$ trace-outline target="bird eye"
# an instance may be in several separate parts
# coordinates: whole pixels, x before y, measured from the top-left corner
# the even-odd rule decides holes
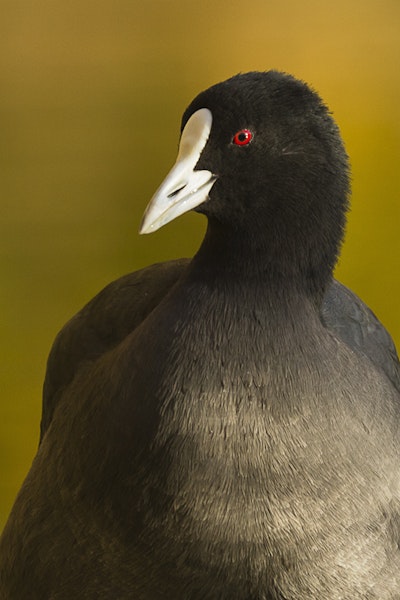
[[[253,138],[253,136],[252,132],[248,129],[242,129],[235,134],[233,138],[233,143],[237,145],[242,146],[249,144]]]

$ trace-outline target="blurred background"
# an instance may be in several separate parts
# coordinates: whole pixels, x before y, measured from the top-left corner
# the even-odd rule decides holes
[[[201,241],[205,224],[202,216],[188,214],[151,236],[138,237],[137,232],[144,207],[175,159],[182,110],[199,91],[240,71],[278,69],[287,71],[312,84],[330,106],[340,126],[352,162],[353,196],[345,245],[336,274],[373,308],[400,346],[399,284],[400,219],[400,2],[396,0],[275,0],[228,0],[67,0],[0,0],[0,256],[1,278],[0,312],[1,390],[0,417],[0,530],[36,451],[41,410],[41,390],[47,355],[57,330],[108,281],[152,262],[193,254]]]

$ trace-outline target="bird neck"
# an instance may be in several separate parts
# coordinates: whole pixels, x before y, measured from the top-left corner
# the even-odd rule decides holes
[[[255,222],[250,230],[246,227],[242,230],[223,226],[217,221],[209,220],[206,235],[199,250],[193,259],[188,271],[188,277],[192,280],[204,279],[211,285],[232,289],[242,288],[248,290],[257,290],[257,296],[268,295],[271,302],[274,297],[280,304],[286,304],[296,298],[306,298],[316,305],[320,305],[327,286],[332,278],[332,269],[329,262],[320,250],[316,260],[312,260],[312,253],[304,249],[304,244],[293,236],[289,239],[285,239],[277,232],[265,231]]]

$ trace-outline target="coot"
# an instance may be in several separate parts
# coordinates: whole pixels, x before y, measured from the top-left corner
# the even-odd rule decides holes
[[[178,160],[146,210],[141,230],[147,234],[190,209],[206,214],[209,229],[195,258],[156,265],[117,280],[95,297],[58,335],[50,355],[45,384],[40,448],[12,511],[1,541],[1,598],[53,600],[79,598],[154,600],[279,600],[400,599],[400,367],[391,338],[366,305],[331,277],[343,236],[349,189],[348,162],[337,126],[319,96],[304,83],[280,72],[240,74],[201,93],[184,112]]]

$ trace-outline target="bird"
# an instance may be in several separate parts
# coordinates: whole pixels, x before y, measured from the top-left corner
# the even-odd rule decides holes
[[[325,103],[309,85],[286,72],[271,71],[240,73],[201,92],[183,113],[177,160],[146,208],[140,231],[148,235],[191,209],[207,218],[207,230],[195,257],[155,264],[113,281],[89,302],[57,335],[49,356],[44,386],[40,443],[36,457],[15,502],[0,541],[0,599],[12,599],[257,600],[399,600],[400,596],[400,366],[393,340],[375,315],[352,291],[333,278],[343,238],[350,195],[350,165],[338,126]]]

